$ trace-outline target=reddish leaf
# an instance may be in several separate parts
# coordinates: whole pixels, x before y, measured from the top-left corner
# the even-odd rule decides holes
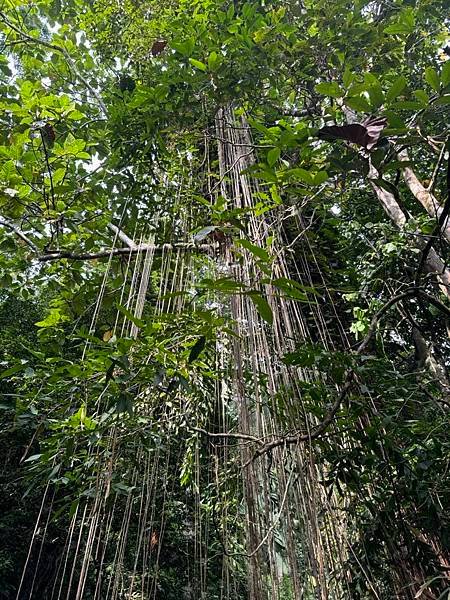
[[[162,53],[165,48],[167,44],[167,41],[163,40],[156,40],[153,44],[151,48],[151,55],[156,56]]]
[[[50,123],[46,123],[42,129],[43,130],[41,130],[46,142],[48,142],[51,144],[55,141],[56,135],[53,127]]]

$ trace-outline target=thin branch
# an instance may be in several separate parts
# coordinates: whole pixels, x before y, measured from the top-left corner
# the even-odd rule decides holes
[[[69,251],[50,251],[46,254],[42,255],[38,258],[39,262],[46,262],[63,259],[88,261],[103,258],[108,258],[112,256],[135,254],[145,251],[163,252],[165,250],[174,250],[198,252],[207,252],[219,248],[219,243],[203,244],[187,243],[176,243],[170,244],[168,243],[159,245],[151,244],[139,244],[132,248],[128,247],[124,248],[119,248],[99,251],[95,253],[76,253]]]
[[[38,253],[39,249],[18,227],[8,220],[1,216],[0,220],[0,224],[8,228],[12,231],[21,239],[31,248],[32,248],[34,252]]]
[[[210,432],[204,429],[196,427],[191,427],[192,430],[203,434],[209,438],[225,438],[236,439],[254,442],[259,444],[263,443],[261,439],[249,434],[239,433],[216,433]]]

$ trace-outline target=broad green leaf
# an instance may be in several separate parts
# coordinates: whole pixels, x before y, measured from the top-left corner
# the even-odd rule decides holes
[[[244,248],[249,251],[255,256],[266,262],[270,261],[270,256],[266,250],[260,247],[253,244],[249,241],[245,239],[240,239],[236,241],[236,245],[238,245]]]
[[[440,79],[438,74],[435,69],[431,67],[427,67],[425,70],[425,79],[428,84],[437,92],[439,92],[440,88]]]
[[[444,64],[442,67],[440,78],[442,85],[443,89],[450,85],[450,59],[448,59]]]
[[[63,180],[66,172],[66,168],[58,168],[53,172],[52,177],[53,184],[55,185],[57,184]]]
[[[253,291],[249,293],[249,295],[257,310],[260,315],[270,326],[273,322],[273,315],[272,310],[267,300],[259,292]]]
[[[414,32],[415,28],[415,14],[414,9],[408,7],[402,11],[399,15],[396,23],[392,24],[384,29],[384,33],[395,35],[408,35]]]
[[[86,116],[80,111],[78,110],[73,110],[68,114],[68,118],[71,120],[80,120]]]
[[[117,310],[127,318],[128,320],[139,328],[143,328],[145,326],[145,322],[142,320],[136,317],[133,313],[123,306],[119,304],[116,304]]]
[[[348,67],[347,67],[344,72],[343,77],[343,83],[346,88],[348,88],[354,80],[355,78],[355,74],[350,71]]]
[[[212,72],[214,72],[220,65],[220,58],[217,52],[214,51],[209,54],[208,59],[208,70]]]
[[[422,104],[425,108],[428,105],[429,101],[429,97],[427,93],[423,90],[416,90],[415,92],[414,90],[414,95]]]
[[[204,63],[198,60],[193,58],[189,58],[189,61],[193,66],[202,71],[205,72],[207,71],[207,65]]]
[[[312,174],[308,171],[300,167],[292,169],[286,172],[286,174],[290,181],[295,180],[299,180],[309,185],[314,185],[314,179]]]
[[[399,76],[393,83],[390,88],[386,94],[386,101],[391,102],[397,98],[405,88],[407,84],[407,79],[403,76]]]
[[[391,108],[393,108],[401,110],[413,110],[411,111],[419,110],[423,108],[423,106],[422,102],[412,101],[397,101],[391,105]]]
[[[317,173],[313,174],[313,185],[320,185],[325,182],[328,178],[329,176],[327,172],[322,170],[323,171],[318,171]]]
[[[182,42],[172,42],[171,47],[181,54],[182,54],[186,57],[190,57],[194,49],[195,45],[195,38],[190,38]]]
[[[61,309],[57,308],[51,308],[48,315],[44,319],[40,321],[35,323],[36,326],[40,328],[47,328],[52,327],[61,323],[69,320],[69,316],[62,314]]]
[[[315,91],[321,94],[328,96],[337,98],[342,97],[344,94],[337,82],[323,82],[315,85]]]
[[[413,28],[411,28],[408,24],[400,23],[395,23],[385,28],[384,31],[385,33],[393,35],[408,35],[412,33],[413,32]]]
[[[449,94],[441,97],[436,100],[435,105],[445,105],[450,104],[450,94]]]
[[[350,108],[359,112],[363,112],[370,113],[371,109],[370,105],[367,100],[367,99],[362,96],[355,96],[353,97],[349,97],[345,99],[345,104]]]
[[[0,373],[0,379],[3,379],[9,377],[14,374],[26,368],[26,362],[24,362],[24,363],[16,365]]]
[[[281,153],[280,148],[277,147],[270,150],[267,155],[267,160],[269,167],[273,167],[279,159]]]

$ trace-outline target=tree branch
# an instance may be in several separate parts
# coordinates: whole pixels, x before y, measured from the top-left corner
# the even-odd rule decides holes
[[[446,215],[444,209],[435,197],[430,190],[426,189],[417,177],[414,172],[409,166],[402,169],[404,180],[410,191],[426,210],[430,217],[438,220],[439,224],[439,230],[445,239],[450,243],[450,219],[448,213]],[[407,150],[403,149],[397,154],[399,161],[409,161],[409,156]]]
[[[137,248],[137,244],[130,238],[120,229],[112,223],[108,223],[108,228],[123,242],[129,247],[127,248],[133,249],[133,250]]]
[[[199,252],[207,252],[219,248],[219,243],[203,244],[198,244],[186,242],[181,243],[165,244],[158,245],[152,244],[140,244],[133,247],[119,248],[103,250],[93,253],[76,253],[69,251],[62,251],[58,250],[52,251],[38,257],[39,262],[46,262],[63,259],[88,261],[103,258],[108,258],[112,256],[135,254],[150,250],[156,252],[162,252],[165,250],[173,250]]]
[[[438,222],[424,248],[421,257],[417,271],[415,281],[417,286],[419,284],[421,273],[431,250],[436,234],[442,231],[445,223],[448,223],[448,219],[450,211],[450,157],[449,155],[447,166],[447,174],[446,178],[447,192],[447,198],[439,218]]]
[[[398,228],[402,230],[407,222],[406,216],[400,207],[393,193],[378,185],[375,180],[379,179],[379,174],[372,164],[370,165],[369,178],[370,183],[386,213]],[[424,259],[423,264],[427,271],[434,274],[438,278],[442,292],[450,299],[450,272],[446,267],[444,262],[434,249],[430,246]],[[413,244],[418,248],[423,251],[428,244],[418,235]]]
[[[8,220],[3,217],[0,217],[0,224],[8,228],[12,231],[21,239],[31,248],[32,248],[35,253],[38,253],[39,251],[38,247],[21,231],[18,227]]]

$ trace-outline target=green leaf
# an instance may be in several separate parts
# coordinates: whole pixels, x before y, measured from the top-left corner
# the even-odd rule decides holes
[[[375,84],[371,85],[368,89],[371,104],[374,109],[379,108],[384,102],[384,94],[381,86],[378,81]]]
[[[209,71],[214,72],[220,65],[220,58],[216,51],[214,51],[209,54],[208,59],[208,67]]]
[[[200,288],[204,288],[221,292],[226,293],[237,293],[243,290],[246,286],[242,283],[234,280],[230,278],[225,277],[214,280],[210,279],[203,279],[201,283],[196,286]]]
[[[423,107],[422,103],[421,102],[413,101],[397,101],[391,105],[391,107],[396,109],[403,110],[413,110],[413,111],[422,109]]]
[[[143,328],[145,326],[145,322],[142,320],[138,318],[131,312],[126,308],[120,304],[116,304],[116,307],[120,313],[124,315],[128,320],[139,328]]]
[[[442,87],[445,89],[449,84],[450,86],[450,59],[448,59],[444,64],[442,67],[440,79],[442,84]]]
[[[346,88],[348,88],[351,84],[354,81],[355,77],[354,73],[351,72],[348,67],[347,67],[344,72],[343,77],[343,83]]]
[[[253,244],[249,241],[245,239],[240,239],[236,241],[236,245],[240,246],[251,252],[255,256],[266,262],[270,261],[270,256],[266,250],[260,247]]]
[[[304,287],[300,284],[294,280],[286,278],[278,278],[272,281],[271,280],[272,285],[284,292],[287,297],[303,302],[309,302],[309,300]]]
[[[409,7],[401,12],[396,23],[390,25],[384,29],[384,33],[395,35],[408,35],[414,33],[415,27],[415,14],[414,9]]]
[[[350,108],[359,112],[364,112],[369,113],[371,112],[371,108],[368,102],[365,97],[359,96],[350,97],[345,99],[345,104]]]
[[[58,184],[59,182],[63,180],[66,172],[66,168],[58,168],[53,172],[52,176],[52,180],[54,185]]]
[[[386,94],[386,98],[387,102],[391,102],[400,95],[407,85],[407,81],[405,77],[401,75],[395,80]]]
[[[0,379],[3,379],[8,377],[26,368],[26,362],[24,362],[24,363],[16,365],[0,373]]]
[[[267,155],[267,160],[269,167],[273,167],[278,160],[279,160],[281,152],[280,148],[277,148],[277,147],[270,150]]]
[[[425,107],[428,105],[429,101],[429,97],[427,93],[423,90],[416,90],[415,89],[414,94],[419,101],[420,103],[421,101],[422,106]]]
[[[205,348],[206,344],[206,338],[205,336],[201,336],[196,342],[192,348],[191,349],[189,354],[188,363],[190,364],[198,358]]]
[[[61,309],[57,308],[51,308],[48,315],[44,319],[40,321],[35,323],[36,326],[40,328],[47,328],[52,327],[61,323],[69,320],[68,316],[61,313]]]
[[[449,94],[441,97],[436,100],[435,105],[445,105],[450,104],[450,94]]]
[[[322,184],[323,183],[327,180],[329,176],[327,172],[323,170],[316,172],[313,176],[313,185],[317,186]]]
[[[282,174],[291,181],[299,180],[309,185],[314,185],[314,179],[312,174],[308,171],[300,167],[291,169]]]
[[[344,92],[336,82],[323,82],[315,85],[315,90],[317,93],[332,97],[338,98],[343,96]]]
[[[409,25],[401,23],[396,23],[389,26],[384,29],[384,33],[394,35],[407,35],[412,33],[413,31]]]
[[[431,67],[427,67],[425,70],[425,79],[428,84],[437,92],[441,91],[440,90],[440,79],[438,73]]]
[[[376,185],[384,189],[389,192],[395,196],[399,195],[398,194],[398,190],[393,184],[386,180],[379,178],[375,178],[377,179],[369,179]]]
[[[189,61],[193,66],[202,71],[205,72],[207,71],[207,67],[206,64],[200,61],[193,58],[189,58]]]
[[[194,49],[195,45],[195,38],[190,38],[182,42],[172,42],[171,47],[181,54],[187,57],[190,57]]]
[[[259,292],[253,291],[249,293],[249,295],[261,317],[270,325],[273,323],[273,315],[272,310],[267,300]]]
[[[78,110],[73,110],[68,114],[68,118],[71,120],[80,120],[86,116],[81,112]]]

